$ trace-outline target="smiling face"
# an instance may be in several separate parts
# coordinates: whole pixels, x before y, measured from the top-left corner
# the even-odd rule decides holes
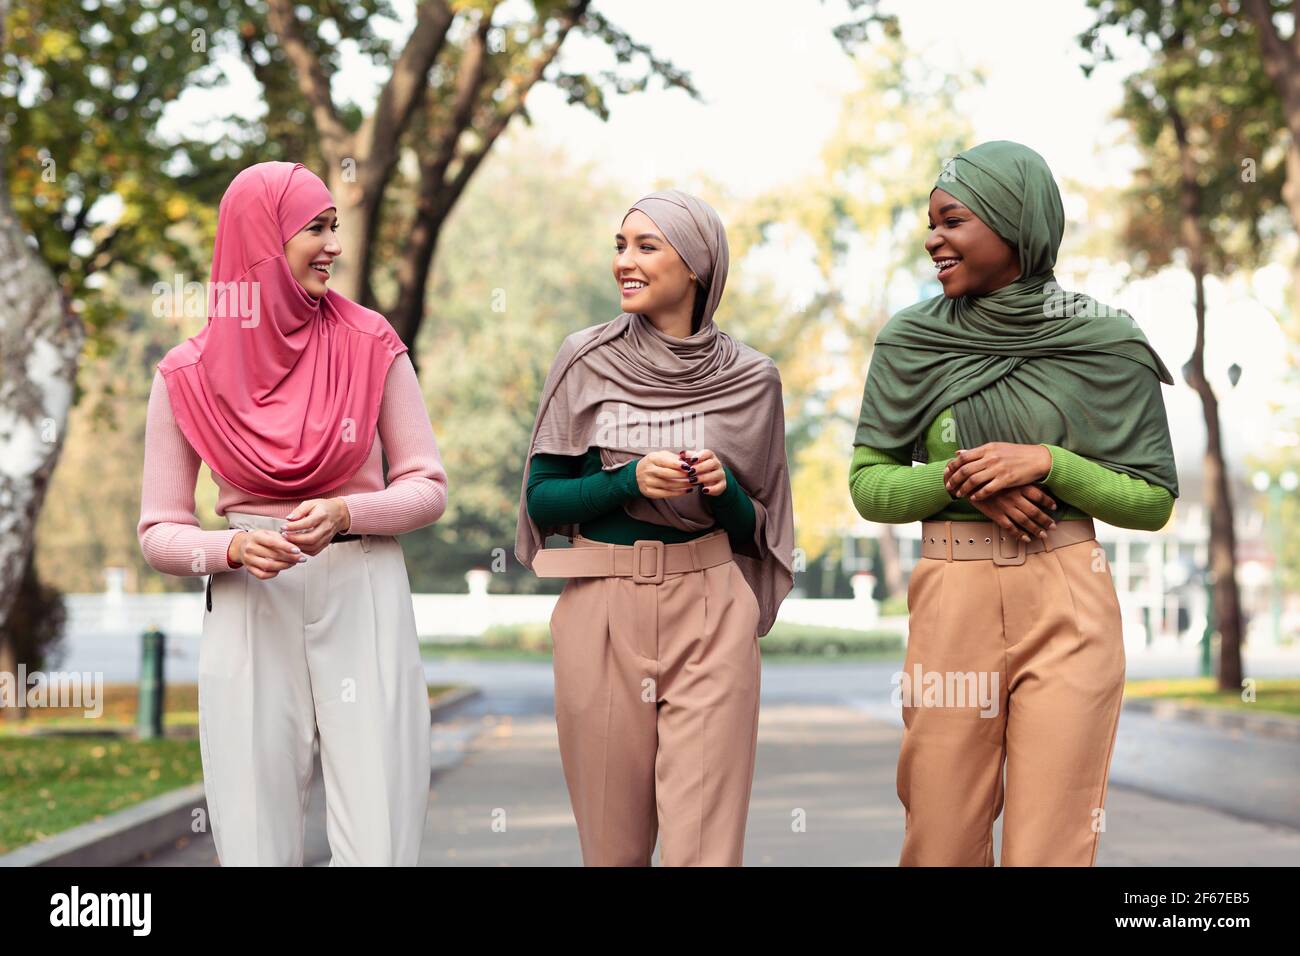
[[[285,257],[293,276],[311,296],[318,298],[325,295],[333,261],[342,251],[337,238],[338,221],[335,207],[324,211],[288,240],[284,245]]]
[[[945,298],[987,294],[1014,281],[1020,273],[1017,251],[956,198],[936,187],[931,193],[929,211],[930,234],[925,243],[925,248],[935,262]]]
[[[652,220],[640,210],[634,210],[628,214],[615,238],[616,253],[613,260],[613,273],[621,291],[621,303],[624,311],[648,316],[682,312],[689,318],[694,302],[696,282],[691,279],[691,272],[676,250],[669,244]]]

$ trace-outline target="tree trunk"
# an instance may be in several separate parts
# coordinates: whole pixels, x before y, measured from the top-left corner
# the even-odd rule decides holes
[[[1189,364],[1188,382],[1201,399],[1206,430],[1206,447],[1203,469],[1205,505],[1210,518],[1209,567],[1213,584],[1216,625],[1220,638],[1218,685],[1221,690],[1240,691],[1242,676],[1241,650],[1242,628],[1240,596],[1235,575],[1235,532],[1229,475],[1224,458],[1217,399],[1204,373],[1205,319],[1205,240],[1201,215],[1202,204],[1196,164],[1189,145],[1186,127],[1180,112],[1170,99],[1169,111],[1178,147],[1180,166],[1181,233],[1195,285],[1196,332],[1194,349]]]
[[[85,332],[79,319],[72,314],[51,271],[30,244],[10,205],[3,161],[0,154],[0,626],[7,621],[19,589],[34,540],[35,524],[61,448],[74,390],[77,364]],[[8,3],[0,0],[0,49]],[[12,650],[0,649],[0,661],[13,662]]]

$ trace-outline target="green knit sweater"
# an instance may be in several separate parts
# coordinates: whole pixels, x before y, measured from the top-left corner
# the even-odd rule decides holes
[[[989,520],[966,499],[954,499],[945,488],[943,477],[946,464],[958,451],[955,422],[949,407],[933,421],[924,436],[930,462],[915,467],[910,464],[910,448],[886,451],[856,445],[849,477],[851,496],[858,513],[869,521],[902,523],[919,520]],[[1058,521],[1092,517],[1114,526],[1152,531],[1164,527],[1172,511],[1174,498],[1170,490],[1110,469],[1059,446],[1048,444],[1053,466],[1040,484],[1053,498],[1059,509],[1051,515]]]
[[[630,545],[641,539],[661,540],[667,543],[680,543],[705,535],[721,527],[726,530],[734,549],[746,549],[754,534],[756,521],[753,502],[724,463],[726,489],[716,497],[704,496],[717,522],[711,527],[693,532],[635,519],[624,510],[623,504],[643,496],[636,481],[636,458],[619,468],[606,471],[602,467],[599,449],[591,447],[585,456],[538,454],[531,459],[526,497],[528,514],[542,529],[575,523],[584,537],[608,543]]]

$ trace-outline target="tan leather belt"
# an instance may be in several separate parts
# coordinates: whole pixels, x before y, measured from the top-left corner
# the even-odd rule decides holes
[[[616,545],[575,536],[571,548],[544,548],[534,556],[533,570],[538,577],[563,577],[630,576],[638,584],[657,584],[663,581],[664,575],[699,570],[723,564],[732,559],[732,550],[725,530],[720,530],[687,542],[670,544],[650,539],[638,540],[632,545]]]
[[[990,521],[923,521],[921,557],[942,560],[962,560],[989,559],[1002,566],[1023,564],[1026,555],[1051,550],[1095,538],[1095,527],[1092,518],[1061,521],[1043,537],[1034,537],[1029,543]]]

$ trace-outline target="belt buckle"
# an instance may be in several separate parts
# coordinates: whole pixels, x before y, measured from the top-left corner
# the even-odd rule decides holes
[[[633,545],[633,582],[639,584],[660,584],[664,579],[664,541],[652,539],[636,540]],[[649,553],[654,555],[654,572],[647,575],[643,570],[645,556]]]
[[[1015,555],[1007,555],[1003,554],[1002,542],[1006,540],[1005,535],[999,530],[998,542],[995,547],[992,559],[996,566],[1017,566],[1025,564],[1026,554],[1026,543],[1018,534],[1015,538],[1017,549]]]

